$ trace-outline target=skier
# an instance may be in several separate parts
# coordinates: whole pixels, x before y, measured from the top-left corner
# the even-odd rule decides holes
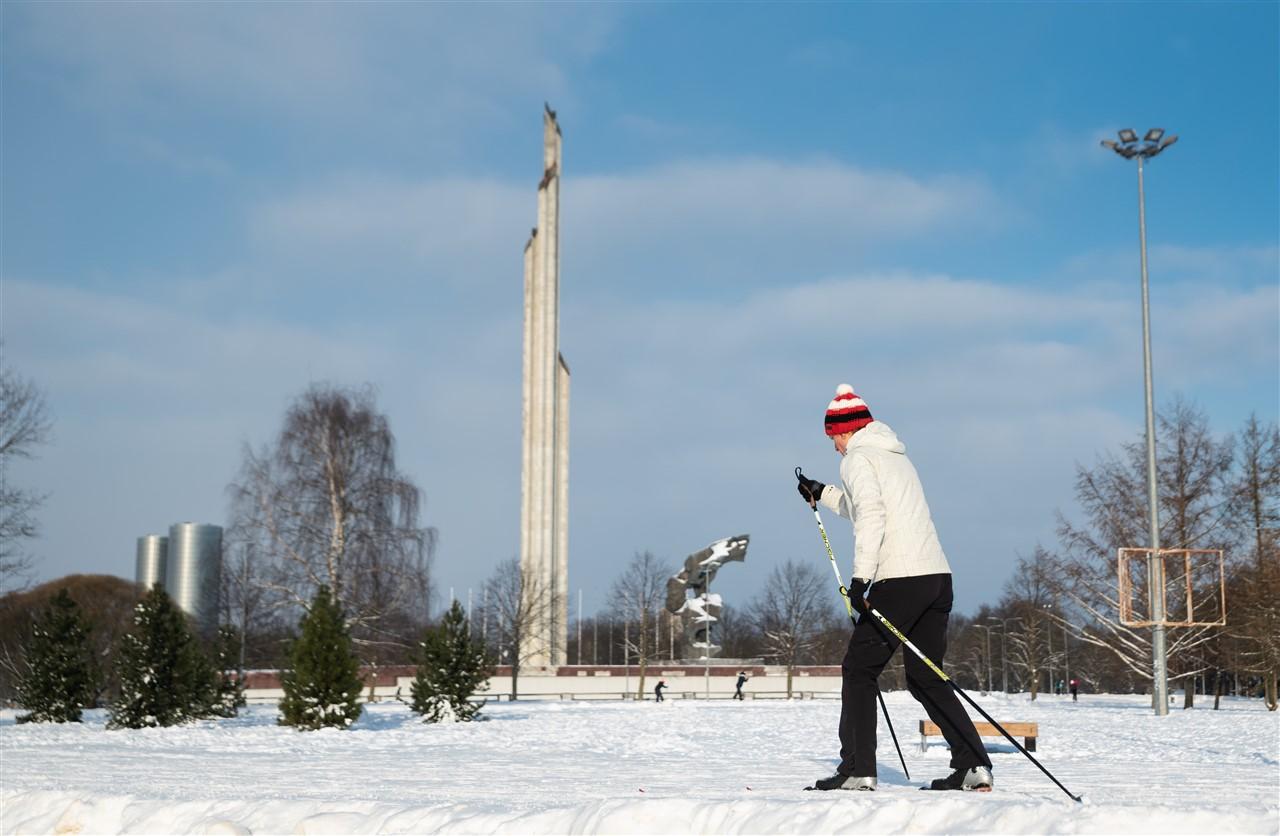
[[[1078,701],[1078,696],[1079,680],[1076,678],[1072,678],[1069,683],[1071,697],[1073,702]]]
[[[662,693],[662,690],[667,687],[664,679],[660,679],[654,689],[656,703],[664,701],[664,697]]]
[[[878,676],[900,642],[868,613],[873,606],[895,625],[927,656],[941,666],[946,646],[946,629],[953,598],[951,570],[940,544],[917,473],[905,453],[905,446],[887,425],[874,419],[865,403],[848,384],[840,384],[825,414],[824,427],[840,457],[840,485],[827,485],[799,474],[799,493],[811,506],[817,501],[852,521],[855,539],[853,575],[847,588],[850,601],[861,615],[842,663],[842,708],[839,726],[842,759],[835,774],[815,782],[814,790],[873,790],[877,787],[876,742]],[[942,731],[950,747],[952,775],[933,780],[925,789],[990,791],[993,786],[991,763],[972,722],[949,686],[913,654],[905,656],[908,689]]]
[[[745,700],[742,689],[748,678],[745,671],[739,671],[734,698],[738,700]]]

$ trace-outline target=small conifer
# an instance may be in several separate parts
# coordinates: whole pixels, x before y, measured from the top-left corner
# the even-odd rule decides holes
[[[239,708],[246,705],[243,671],[239,670],[239,660],[242,638],[236,629],[227,624],[219,629],[216,648],[217,656],[218,686],[214,707],[214,713],[222,717],[236,717]]]
[[[483,646],[472,640],[465,613],[459,602],[455,601],[438,625],[427,630],[419,647],[419,659],[415,678],[411,686],[411,707],[428,722],[469,721],[476,717],[483,705],[468,699],[473,694],[486,688],[485,684],[491,673],[491,662]]]
[[[188,627],[187,618],[158,583],[135,608],[134,627],[122,640],[117,656],[116,670],[120,683],[120,695],[110,708],[109,727],[135,728],[169,726],[213,716],[217,697],[217,681],[216,672]]]
[[[89,644],[89,631],[81,616],[79,608],[69,595],[67,589],[61,588],[34,623],[31,641],[26,652],[26,668],[17,680],[19,702],[30,712],[19,717],[17,722],[80,722],[82,709],[93,702],[99,674]]]
[[[283,674],[282,685],[285,695],[280,704],[281,713],[280,724],[293,726],[301,730],[312,730],[326,727],[347,728],[359,717],[362,709],[358,701],[362,688],[358,661],[353,652],[351,639],[339,607],[326,586],[321,586],[300,625],[300,636],[292,644],[290,650],[290,669]]]

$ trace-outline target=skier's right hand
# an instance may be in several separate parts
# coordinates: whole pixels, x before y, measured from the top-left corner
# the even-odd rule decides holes
[[[796,475],[798,480],[798,491],[806,503],[814,506],[821,496],[826,486],[819,481],[805,477],[802,472],[797,471]]]

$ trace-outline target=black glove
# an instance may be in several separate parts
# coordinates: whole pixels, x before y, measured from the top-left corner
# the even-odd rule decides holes
[[[824,483],[805,477],[798,467],[795,472],[798,480],[798,491],[806,503],[813,505],[819,500],[825,487]]]
[[[868,615],[869,609],[865,596],[869,584],[867,580],[856,578],[851,578],[846,589],[846,593],[853,608],[861,615]]]

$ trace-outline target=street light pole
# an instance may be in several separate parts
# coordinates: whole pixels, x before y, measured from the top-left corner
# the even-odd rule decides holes
[[[990,693],[991,689],[992,669],[990,634],[991,626],[975,623],[971,626],[985,631],[986,664],[986,686],[984,694]]]
[[[1164,595],[1164,567],[1159,555],[1159,521],[1152,369],[1150,333],[1149,293],[1145,223],[1144,161],[1157,155],[1178,140],[1175,135],[1162,140],[1164,129],[1154,128],[1148,131],[1141,146],[1133,129],[1124,129],[1119,132],[1120,143],[1103,139],[1102,144],[1126,159],[1137,158],[1143,339],[1144,382],[1150,551],[1148,557],[1149,602],[1152,622],[1153,692],[1153,707],[1155,715],[1166,715],[1168,711],[1167,688],[1167,666]]]

